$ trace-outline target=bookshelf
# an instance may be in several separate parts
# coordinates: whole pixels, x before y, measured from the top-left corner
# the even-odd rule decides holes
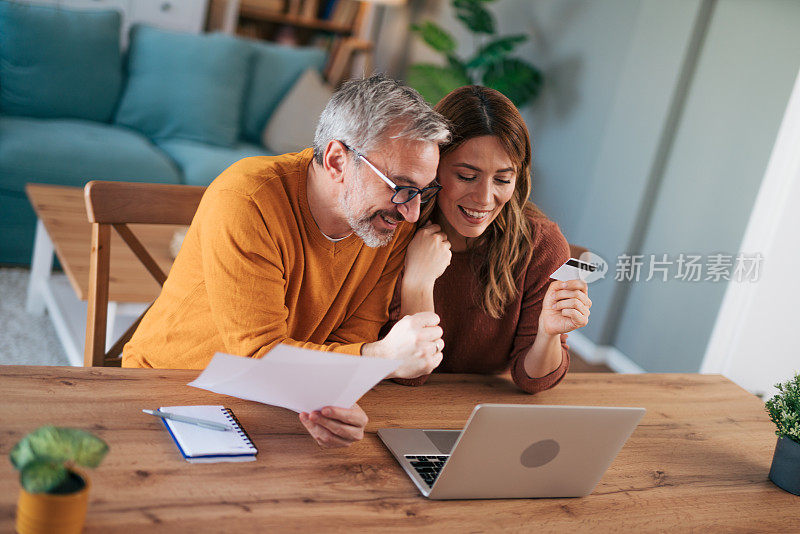
[[[355,0],[212,0],[219,12],[225,11],[227,29],[243,36],[295,46],[318,46],[329,50],[329,59],[324,73],[330,84],[337,85],[347,78],[355,55],[372,53],[373,43],[364,37],[365,26],[372,15],[371,2]],[[209,17],[209,26],[211,26],[213,17]]]
[[[240,14],[240,18],[253,21],[257,21],[257,23],[269,23],[289,26],[302,29],[323,31],[335,34],[348,35],[352,32],[352,28],[345,24],[330,21],[316,18],[309,18],[299,15],[295,15],[287,13],[274,12],[257,8],[244,10]]]

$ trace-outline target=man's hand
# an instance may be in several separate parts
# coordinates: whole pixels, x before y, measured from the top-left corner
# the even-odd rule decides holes
[[[438,325],[440,316],[432,312],[422,312],[411,315],[407,315],[397,322],[383,339],[377,342],[364,345],[362,355],[401,360],[401,366],[386,378],[413,378],[431,373],[442,361],[442,351],[444,347],[444,342],[441,338],[443,331]]]
[[[310,413],[303,412],[299,414],[299,419],[310,434],[322,448],[347,447],[360,440],[364,437],[364,429],[368,421],[368,417],[358,404],[354,404],[351,409],[329,406]]]

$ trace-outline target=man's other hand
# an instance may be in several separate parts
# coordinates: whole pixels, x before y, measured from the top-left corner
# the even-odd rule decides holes
[[[322,448],[347,447],[360,440],[364,437],[364,429],[368,421],[368,417],[358,404],[354,404],[350,409],[330,406],[325,407],[320,410],[309,413],[303,412],[299,414],[299,419],[310,434]]]
[[[406,316],[396,323],[385,337],[378,342],[369,345],[374,346],[379,350],[361,352],[365,355],[400,360],[401,364],[394,373],[390,374],[387,378],[413,378],[431,373],[442,361],[442,352],[444,345],[442,338],[443,332],[439,325],[439,316],[433,312],[420,312],[415,314]],[[365,348],[373,348],[365,345]]]

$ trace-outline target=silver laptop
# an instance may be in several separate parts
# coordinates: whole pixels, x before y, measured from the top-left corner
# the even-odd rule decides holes
[[[589,495],[632,433],[645,413],[645,408],[479,404],[474,409],[463,430],[381,429],[377,433],[425,497],[433,499],[481,499],[500,498],[577,497]]]

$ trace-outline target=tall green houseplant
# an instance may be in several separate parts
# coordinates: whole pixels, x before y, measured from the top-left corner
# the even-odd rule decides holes
[[[412,65],[409,69],[407,79],[409,84],[420,92],[429,103],[435,104],[449,92],[460,86],[474,84],[486,86],[503,92],[519,109],[530,103],[539,95],[544,80],[540,70],[524,60],[509,56],[517,47],[529,39],[523,34],[500,37],[497,33],[494,15],[484,6],[497,0],[450,0],[457,18],[473,34],[478,45],[476,51],[470,58],[462,59],[456,55],[457,42],[452,35],[436,23],[429,21],[414,25],[410,28],[420,36],[427,45],[445,56],[447,62],[445,66],[424,63]]]

